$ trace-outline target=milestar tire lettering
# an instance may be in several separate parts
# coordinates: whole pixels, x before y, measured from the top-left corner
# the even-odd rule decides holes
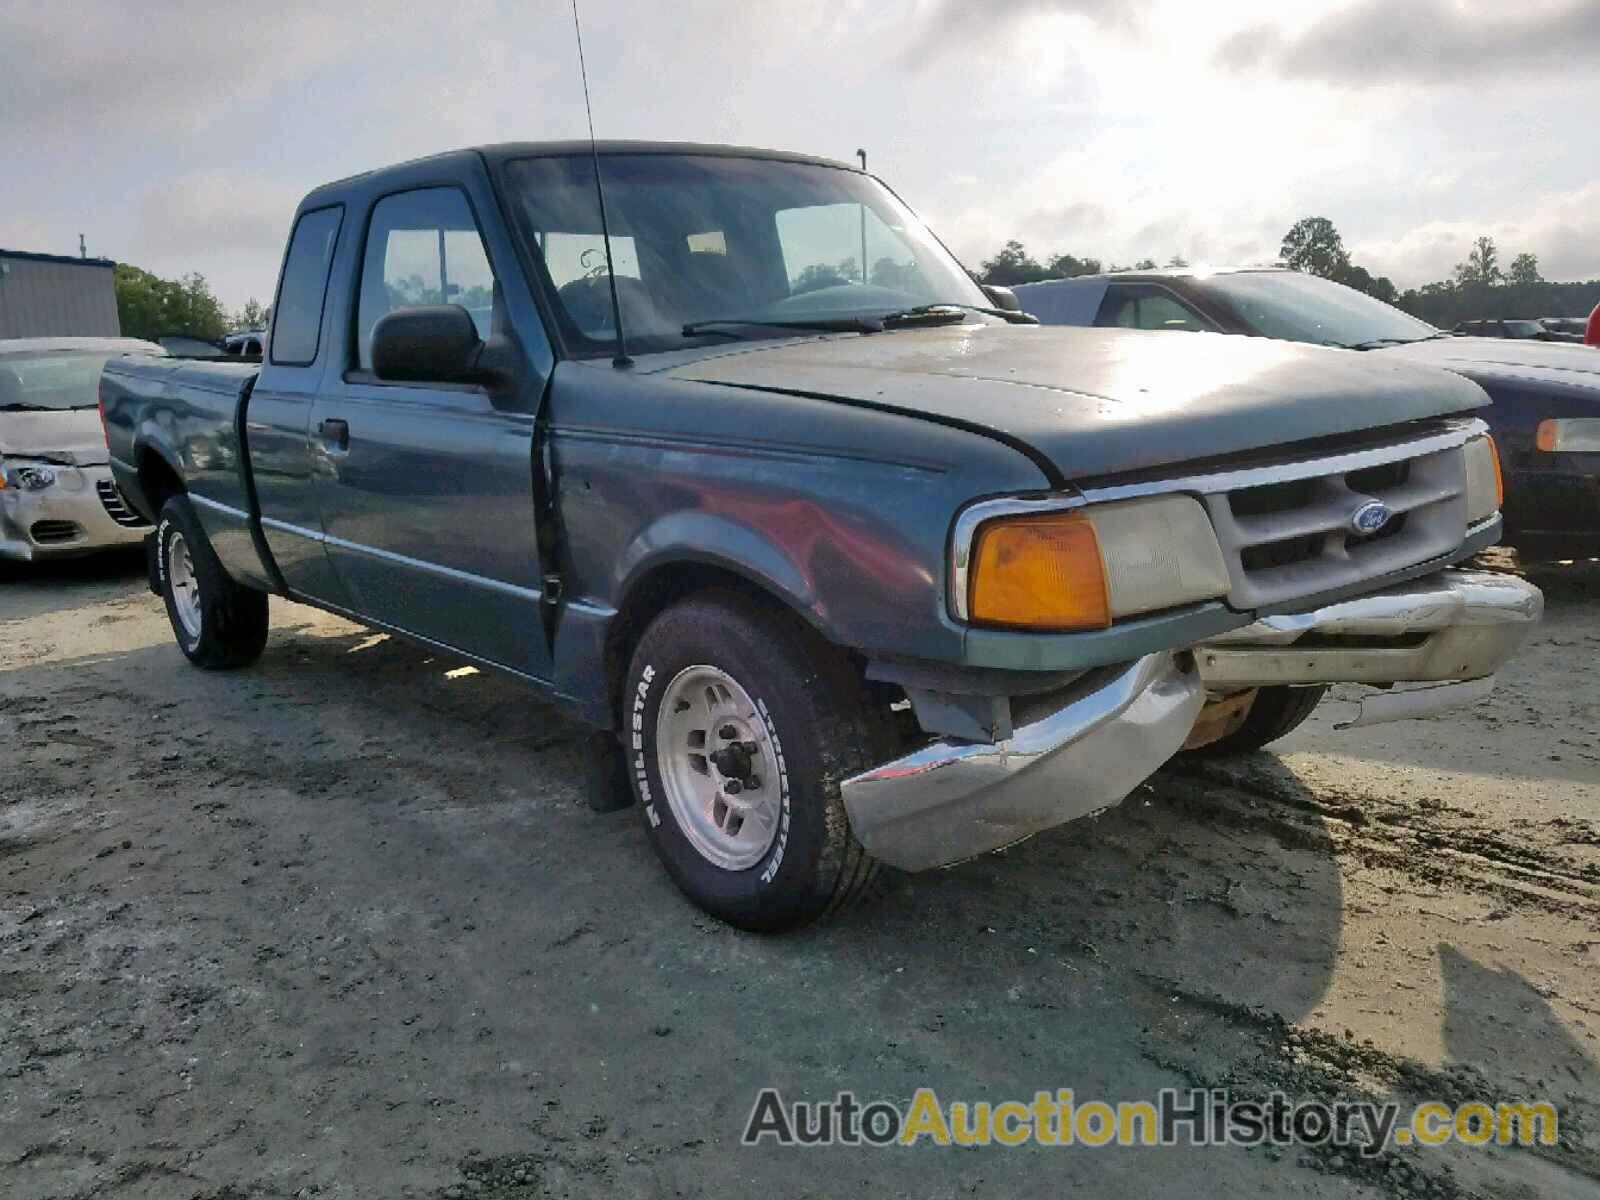
[[[767,730],[776,758],[781,801],[781,811],[778,834],[769,862],[759,876],[763,884],[771,883],[782,863],[787,845],[791,820],[791,806],[789,782],[782,744],[765,702],[758,698],[757,703],[759,714]]]
[[[643,716],[648,698],[650,686],[657,674],[653,665],[646,665],[642,670],[632,710],[632,748],[635,754],[634,772],[641,799],[647,818],[653,827],[660,826],[660,817],[655,808],[645,763],[643,732]]]

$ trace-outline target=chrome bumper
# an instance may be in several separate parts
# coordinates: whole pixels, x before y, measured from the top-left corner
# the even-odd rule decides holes
[[[842,795],[856,837],[875,858],[909,871],[945,865],[1010,844],[1035,833],[1117,803],[1180,749],[1205,699],[1205,689],[1187,657],[1160,652],[1123,667],[1094,673],[1051,701],[1053,707],[1037,716],[1021,712],[1011,739],[995,744],[943,740],[842,782]]]
[[[1543,615],[1543,595],[1537,587],[1512,576],[1455,569],[1307,613],[1268,617],[1195,647],[1202,680],[1213,694],[1267,686],[1343,683],[1435,685],[1399,691],[1364,700],[1361,715],[1351,725],[1420,716],[1481,698],[1490,688],[1493,675],[1522,643]]]

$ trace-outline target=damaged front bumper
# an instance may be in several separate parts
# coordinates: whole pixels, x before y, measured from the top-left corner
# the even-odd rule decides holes
[[[1181,748],[1205,700],[1205,690],[1189,654],[1152,654],[1127,665],[1090,672],[1061,692],[1018,703],[1011,737],[992,743],[946,738],[842,782],[842,796],[856,837],[874,857],[908,871],[944,865],[1013,843],[1032,834],[1116,804]]]
[[[1189,742],[1208,699],[1244,698],[1255,688],[1348,682],[1383,685],[1392,689],[1365,699],[1355,725],[1418,716],[1480,698],[1492,686],[1494,673],[1526,638],[1543,613],[1542,592],[1518,578],[1464,570],[1448,571],[1303,614],[1270,616],[1184,652],[1153,653],[1128,664],[1091,671],[1055,692],[1009,699],[1011,720],[993,728],[992,739],[943,736],[911,753],[842,781],[841,793],[856,837],[875,858],[909,871],[949,865],[1116,804]]]
[[[10,457],[8,467],[35,465],[48,468],[53,478],[48,486],[33,490],[13,486],[0,489],[0,558],[30,561],[75,556],[109,548],[139,544],[151,528],[124,504],[114,487],[108,465],[79,466]]]
[[[1336,683],[1412,685],[1365,698],[1355,725],[1420,716],[1480,699],[1492,686],[1493,676],[1528,636],[1542,615],[1544,598],[1538,588],[1514,576],[1454,569],[1307,613],[1272,616],[1211,639],[1195,649],[1201,677],[1212,696],[1226,696],[1265,686],[1305,686]]]

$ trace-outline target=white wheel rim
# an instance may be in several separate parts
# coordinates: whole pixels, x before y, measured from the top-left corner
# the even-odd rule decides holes
[[[175,612],[187,638],[197,640],[202,630],[202,613],[198,584],[193,567],[191,553],[182,533],[174,532],[168,542],[167,553],[167,578]]]
[[[729,674],[707,664],[684,668],[668,683],[663,693],[656,726],[656,755],[666,799],[680,830],[701,856],[718,867],[731,871],[749,869],[765,857],[777,834],[782,808],[777,758],[767,724],[746,691]]]

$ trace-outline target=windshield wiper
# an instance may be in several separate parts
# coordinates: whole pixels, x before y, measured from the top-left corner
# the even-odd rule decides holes
[[[968,311],[999,317],[1013,324],[1038,324],[1037,318],[1027,314],[973,305],[941,302],[921,305],[876,316],[826,317],[786,320],[746,318],[709,319],[688,323],[682,327],[682,335],[687,337],[711,334],[737,338],[741,336],[733,327],[740,326],[833,332],[877,333],[889,328],[916,325],[952,324],[963,322]]]
[[[940,302],[931,304],[926,304],[886,315],[881,319],[886,322],[890,322],[909,317],[913,318],[928,315],[944,316],[951,310],[971,311],[1000,318],[1009,323],[1035,325],[1039,324],[1038,319],[1030,314],[995,308],[954,302]]]
[[[1403,345],[1443,338],[1451,335],[1441,332],[1417,338],[1398,338],[1392,337],[1376,338],[1354,343],[1344,344],[1334,343],[1351,350],[1362,351],[1394,345]]]
[[[803,331],[880,333],[884,326],[879,319],[864,317],[817,318],[789,320],[737,318],[708,319],[687,323],[681,329],[682,336],[689,337],[711,334],[736,338],[743,336],[734,330],[738,327],[773,328]]]
[[[28,411],[32,412],[55,411],[61,411],[53,406],[32,404],[25,402],[10,402],[0,406],[0,412],[21,412]]]

